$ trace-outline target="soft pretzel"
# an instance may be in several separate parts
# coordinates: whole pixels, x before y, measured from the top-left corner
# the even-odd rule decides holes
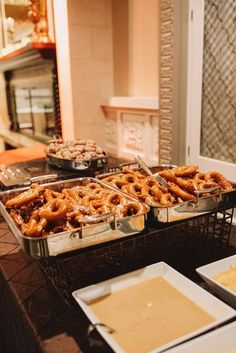
[[[126,185],[122,187],[122,191],[126,192],[130,195],[138,198],[142,200],[143,199],[145,199],[148,195],[147,188],[141,184],[140,184],[136,182],[134,183],[133,183]]]
[[[145,213],[146,209],[146,206],[143,204],[139,202],[131,202],[133,203],[128,203],[128,204],[124,206],[123,212],[123,216],[125,217],[130,216],[137,215]]]
[[[123,186],[128,184],[129,182],[125,180],[118,177],[116,178],[111,182],[110,181],[110,185],[111,185],[116,188],[121,189],[122,189]]]
[[[42,235],[42,233],[46,226],[48,222],[47,222],[46,218],[40,216],[42,215],[39,214],[39,210],[35,210],[37,211],[34,211],[30,218],[28,223],[26,226],[25,231],[25,235],[31,237],[38,237]]]
[[[215,171],[211,171],[211,172],[206,173],[205,179],[207,182],[211,181],[216,183],[220,185],[221,186],[223,190],[227,191],[231,191],[232,190],[232,186],[230,182],[220,173]]]
[[[34,187],[12,199],[7,201],[7,205],[10,205],[10,213],[13,219],[20,228],[23,234],[30,237],[38,237],[56,233],[77,228],[81,225],[81,220],[88,216],[94,216],[94,223],[98,222],[95,217],[110,212],[115,212],[118,218],[124,217],[124,212],[126,215],[145,213],[148,208],[137,201],[133,207],[126,207],[134,203],[118,192],[105,188],[99,183],[91,181],[86,185],[77,186],[70,189],[68,188],[63,189],[59,192],[43,187]],[[148,187],[141,184],[141,188]]]
[[[192,200],[196,198],[195,196],[182,189],[177,185],[173,183],[169,182],[168,183],[168,187],[169,191],[178,197],[180,197],[182,200],[187,201]]]
[[[128,183],[133,183],[138,181],[137,176],[136,177],[135,173],[126,173],[122,176],[121,180],[122,180]]]
[[[107,203],[111,205],[118,205],[123,204],[127,202],[125,198],[125,197],[118,193],[114,193],[116,192],[112,193],[106,197],[104,198]]]
[[[111,175],[109,176],[104,178],[103,181],[108,183],[112,183],[117,177],[117,175]]]
[[[173,205],[174,198],[173,197],[170,193],[165,193],[167,194],[163,194],[160,200],[160,204],[164,206],[169,207]]]
[[[105,204],[102,200],[98,201],[95,200],[90,203],[90,207],[91,215],[96,215],[103,214],[111,212],[112,208],[113,205],[106,203]]]
[[[173,169],[175,176],[180,177],[187,177],[192,176],[196,174],[198,170],[198,166],[194,165],[189,165],[191,166],[184,165],[186,166],[180,166]]]
[[[44,218],[48,221],[52,221],[54,222],[62,218],[66,215],[68,208],[68,206],[64,199],[53,199],[51,200],[39,210],[39,213],[40,217]]]
[[[177,177],[176,182],[176,184],[180,187],[184,189],[190,193],[194,192],[196,189],[196,182],[195,184],[194,180],[190,179],[186,179],[179,177]]]
[[[7,208],[9,208],[20,207],[29,203],[33,201],[38,198],[44,189],[42,187],[38,187],[36,188],[32,188],[28,190],[9,200],[5,204]]]
[[[176,182],[176,178],[175,174],[173,170],[162,170],[164,171],[160,171],[159,174],[161,176],[168,182],[172,182],[174,183]]]
[[[205,181],[205,179],[206,173],[199,172],[195,174],[193,178],[194,180],[199,181]]]
[[[99,183],[93,182],[91,182],[86,185],[86,189],[94,190],[97,189],[101,189],[102,187]]]

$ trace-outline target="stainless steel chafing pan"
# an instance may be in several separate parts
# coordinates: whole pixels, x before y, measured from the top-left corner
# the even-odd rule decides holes
[[[0,193],[0,211],[18,241],[25,252],[32,257],[37,258],[52,256],[87,247],[97,244],[102,243],[129,236],[140,232],[144,229],[145,225],[146,214],[149,210],[148,205],[145,214],[135,215],[117,219],[116,213],[107,213],[95,218],[91,217],[87,217],[84,221],[86,225],[80,227],[72,230],[62,232],[47,236],[34,238],[25,236],[22,233],[11,217],[5,206],[7,200],[18,195],[24,191],[28,190],[30,188],[28,187],[12,190],[11,190]],[[117,192],[118,191],[99,180],[94,178],[80,178],[44,184],[41,185],[55,191],[60,191],[65,188],[71,188],[80,185],[86,185],[86,183],[93,182],[99,183],[105,188],[107,188]],[[124,196],[132,202],[137,200],[126,195]],[[95,221],[99,223],[88,225],[86,224],[95,222]]]
[[[90,170],[95,170],[103,168],[108,162],[108,157],[107,153],[103,150],[103,155],[89,159],[83,159],[75,158],[71,159],[57,156],[57,155],[49,151],[48,147],[49,147],[49,144],[45,151],[46,157],[49,164],[58,168],[65,169],[75,170],[79,171]],[[53,139],[49,141],[48,140],[48,144],[53,143],[59,143],[66,142],[58,135],[54,135]],[[68,148],[70,147],[68,144]]]
[[[218,209],[228,209],[236,207],[236,185],[232,182],[233,190],[228,192],[221,192],[220,188],[216,188],[206,189],[203,191],[196,191],[196,199],[189,201],[182,202],[182,203],[167,207],[165,206],[153,206],[152,204],[148,204],[150,208],[150,211],[148,215],[148,220],[155,221],[165,223],[173,222],[188,219],[195,217],[214,211]],[[170,169],[176,167],[173,165],[157,165],[149,167],[153,174],[157,173],[162,170],[166,169]],[[113,175],[119,174],[122,172],[115,172],[111,173],[101,174],[97,177],[101,180],[108,176]],[[201,196],[202,193],[213,192],[210,196]],[[143,172],[143,170],[134,165],[133,169]]]
[[[168,222],[173,222],[195,217],[218,210],[234,208],[236,205],[236,188],[232,191],[228,192],[223,192],[219,191],[209,196],[204,196],[202,197],[198,194],[195,200],[188,201],[169,207],[155,207],[151,206],[150,217],[156,221],[167,223]],[[208,189],[209,193],[212,189]],[[207,192],[205,188],[204,193]]]
[[[88,160],[70,159],[60,158],[55,155],[47,153],[46,152],[46,157],[49,164],[58,168],[64,169],[68,170],[68,169],[80,171],[89,170],[95,170],[103,168],[107,164],[108,160],[108,156],[105,156],[101,158],[97,158]]]

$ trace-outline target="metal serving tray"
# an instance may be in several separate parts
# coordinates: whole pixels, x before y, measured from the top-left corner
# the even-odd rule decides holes
[[[150,217],[156,221],[163,222],[163,223],[172,222],[188,219],[206,214],[217,210],[234,208],[236,205],[236,190],[229,192],[219,192],[210,196],[198,197],[194,200],[188,201],[169,207],[155,207],[151,206]]]
[[[58,255],[64,253],[78,249],[85,248],[97,244],[102,243],[129,236],[141,232],[145,227],[146,213],[150,210],[147,205],[147,212],[144,214],[125,217],[117,219],[117,216],[113,213],[108,213],[92,219],[90,221],[102,221],[104,222],[79,227],[75,229],[54,234],[42,237],[34,238],[23,235],[18,227],[11,217],[4,204],[5,204],[8,199],[16,196],[29,189],[29,187],[19,188],[20,189],[11,190],[0,193],[0,212],[23,249],[27,254],[35,258],[39,258]],[[67,180],[44,184],[42,185],[52,190],[59,191],[65,188],[70,188],[91,182],[99,183],[105,188],[107,188],[117,192],[115,188],[111,187],[99,180],[94,178],[78,178],[76,179]],[[127,199],[131,201],[136,201],[136,199],[124,194]]]
[[[87,160],[71,159],[60,158],[52,154],[50,154],[46,153],[46,157],[49,164],[55,167],[67,170],[75,170],[79,171],[90,170],[95,170],[100,169],[107,165],[108,161],[108,156],[104,156],[104,157]]]
[[[100,179],[107,177],[111,175],[114,175],[122,173],[122,169],[125,167],[129,167],[133,170],[137,171],[141,171],[146,175],[147,175],[143,169],[135,162],[132,163],[129,162],[125,163],[120,163],[119,166],[119,170],[117,166],[116,171],[112,172],[104,173],[98,175],[97,177]],[[176,167],[176,165],[172,164],[157,164],[159,165],[155,165],[149,166],[150,171],[154,174],[158,173],[161,171],[168,169],[172,169]]]
[[[236,186],[233,182],[232,184],[234,188],[233,191],[227,192],[221,192],[220,190],[209,196],[200,197],[201,192],[199,191],[195,200],[188,201],[172,206],[166,207],[168,206],[156,207],[147,203],[150,207],[150,211],[148,215],[149,220],[157,222],[165,223],[169,223],[188,219],[202,215],[214,211],[222,209],[228,209],[236,207]],[[174,165],[157,165],[149,167],[153,174],[160,172],[161,170],[174,168]],[[123,171],[101,174],[97,177],[101,180],[108,176],[113,175],[119,174]],[[140,168],[134,167],[133,170],[144,171]],[[204,192],[210,192],[212,189],[205,189]]]

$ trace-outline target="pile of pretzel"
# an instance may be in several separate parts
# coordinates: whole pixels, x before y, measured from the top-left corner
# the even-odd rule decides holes
[[[38,237],[57,233],[74,229],[86,224],[97,223],[96,217],[108,213],[113,212],[119,218],[141,214],[145,214],[149,208],[145,204],[131,200],[119,193],[110,189],[102,187],[99,183],[94,182],[90,182],[85,185],[78,186],[71,188],[63,188],[60,192],[35,184],[32,185],[30,189],[8,200],[5,205],[14,221],[18,226],[23,234],[30,237]]]
[[[158,173],[168,182],[166,186],[161,185],[154,177],[147,176],[139,171],[136,171],[128,167],[124,167],[122,173],[111,175],[103,179],[103,181],[127,193],[152,206],[162,206],[169,207],[182,202],[196,199],[196,192],[201,190],[202,192],[199,196],[208,196],[215,191],[221,189],[221,191],[232,191],[232,184],[220,173],[214,171],[206,173],[199,172],[197,166],[181,166],[171,169],[167,169]]]
[[[65,141],[61,139],[56,139],[51,141],[47,147],[45,152],[48,154],[54,155],[59,158],[67,159],[72,160],[70,159],[83,160],[89,160],[99,158],[103,158],[106,156],[106,152],[100,147],[96,145],[96,144],[93,140],[79,139]]]

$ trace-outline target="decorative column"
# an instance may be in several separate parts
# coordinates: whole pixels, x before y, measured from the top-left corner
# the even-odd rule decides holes
[[[174,20],[174,7],[173,0],[161,0],[160,17],[161,15],[160,34],[160,106],[159,139],[159,153],[160,163],[170,163],[172,158],[172,146],[173,124],[173,77],[174,55],[173,56],[174,48],[173,38]]]
[[[59,89],[58,85],[57,66],[56,61],[54,61],[53,74],[53,95],[55,118],[55,134],[61,136],[62,134],[61,118],[60,103]]]
[[[6,92],[7,102],[8,112],[10,123],[10,130],[17,131],[19,130],[19,125],[17,120],[16,111],[15,92],[14,88],[10,83],[12,76],[12,72],[10,71],[6,71],[4,74],[6,85]]]

